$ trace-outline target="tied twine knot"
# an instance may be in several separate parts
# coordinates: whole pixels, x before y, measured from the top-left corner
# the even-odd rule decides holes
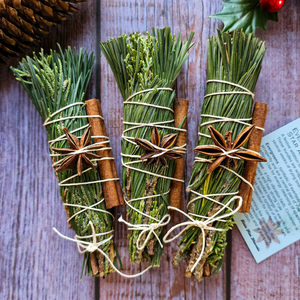
[[[159,237],[155,231],[156,230],[165,226],[169,223],[171,218],[169,214],[166,214],[160,221],[156,223],[146,224],[132,224],[126,221],[122,218],[122,216],[119,217],[118,221],[124,223],[128,226],[128,230],[139,230],[141,231],[136,242],[137,249],[141,251],[145,248],[148,241],[151,237],[152,233],[155,236],[161,247],[163,249],[163,245],[160,240]],[[142,237],[148,232],[147,236],[142,245],[140,245],[140,244]]]
[[[93,244],[91,244],[87,246],[86,249],[87,252],[96,252],[94,251],[98,250],[98,246]]]
[[[227,156],[228,158],[241,159],[238,157],[232,156],[229,154],[233,154],[239,151],[240,149],[241,148],[234,149],[227,151],[218,146],[214,145],[219,148],[223,153],[218,156]]]
[[[120,275],[126,278],[134,278],[140,276],[148,271],[152,266],[147,267],[147,268],[139,273],[131,275],[122,273],[116,268],[114,264],[111,260],[109,256],[100,248],[100,246],[111,240],[113,237],[113,235],[106,239],[97,243],[97,236],[108,234],[113,231],[97,234],[96,235],[95,230],[92,222],[90,220],[89,223],[90,227],[91,225],[92,235],[82,237],[77,235],[75,235],[75,239],[70,238],[62,234],[55,228],[53,228],[54,232],[55,232],[60,236],[65,239],[75,242],[77,244],[78,250],[81,253],[89,252],[92,253],[96,251],[99,251],[106,259],[110,264],[113,269]],[[86,238],[90,238],[92,237],[94,242],[90,242],[82,241],[79,239]]]
[[[193,272],[197,265],[201,260],[203,256],[205,249],[206,243],[205,230],[218,231],[224,231],[225,229],[213,227],[208,225],[217,221],[222,222],[227,222],[226,218],[232,216],[239,210],[242,205],[243,199],[239,196],[235,196],[230,199],[226,205],[223,205],[223,207],[210,217],[205,220],[197,220],[193,219],[190,215],[175,207],[169,206],[168,205],[168,209],[175,210],[186,216],[190,220],[185,222],[178,224],[172,227],[166,234],[163,238],[163,243],[169,243],[176,239],[180,236],[191,227],[197,227],[201,229],[203,239],[201,252],[198,258],[190,271]],[[185,226],[183,230],[181,230],[178,234],[168,240],[167,238],[176,228]],[[235,210],[233,210],[229,207],[230,203],[239,198],[239,203]],[[230,210],[229,213],[219,216],[218,215],[226,208]],[[207,218],[204,216],[192,214],[196,217],[202,219]]]
[[[98,151],[102,150],[101,144],[102,146],[103,142],[97,142],[99,143],[95,143],[82,148],[68,154],[66,154],[70,156],[84,153],[90,153],[94,151]],[[104,141],[104,143],[108,143],[111,141],[107,140],[109,141]],[[99,149],[96,149],[95,146],[96,146],[99,145]]]
[[[92,253],[93,252],[98,251],[102,253],[102,254],[106,256],[106,254],[101,250],[100,246],[106,243],[112,239],[114,235],[112,235],[105,239],[99,242],[97,242],[97,237],[100,236],[112,233],[114,231],[112,230],[108,232],[107,232],[96,234],[95,231],[93,223],[89,220],[89,227],[90,225],[92,231],[92,235],[85,236],[81,236],[75,235],[75,238],[73,239],[63,235],[55,228],[53,228],[54,232],[56,233],[63,238],[74,242],[77,244],[78,251],[82,254],[88,252]],[[82,241],[82,239],[86,239],[88,238],[92,238],[92,242]]]
[[[194,225],[192,226],[195,226],[203,229],[206,230],[212,229],[212,227],[207,226],[207,224],[203,221],[199,220],[195,220],[192,222],[188,222]]]
[[[77,246],[80,253],[91,252],[91,253],[97,251],[101,245],[106,243],[107,242],[112,239],[113,235],[112,235],[108,238],[102,241],[97,243],[97,235],[96,235],[93,223],[90,221],[89,220],[89,224],[91,228],[92,232],[92,239],[93,239],[92,243],[90,242],[85,242],[80,240],[81,237],[76,235],[75,238],[76,241],[77,239]],[[84,250],[81,250],[82,249]]]
[[[112,149],[109,147],[103,148],[103,144],[108,143],[110,143],[110,140],[106,137],[103,136],[103,138],[107,138],[108,140],[106,141],[95,143],[91,145],[89,145],[74,151],[66,154],[61,153],[59,154],[50,154],[50,157],[57,156],[74,156],[85,153],[92,153],[95,151],[99,151]],[[58,161],[52,165],[53,167],[59,165],[61,161]],[[95,146],[98,146],[99,144],[99,148],[95,148]],[[53,147],[51,147],[52,152],[53,151]],[[99,160],[101,159],[97,159],[95,160]]]

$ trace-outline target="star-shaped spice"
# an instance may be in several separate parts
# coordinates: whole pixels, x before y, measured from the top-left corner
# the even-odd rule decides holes
[[[268,247],[269,249],[270,244],[272,241],[276,243],[280,244],[280,240],[278,239],[277,235],[282,235],[283,231],[276,229],[280,226],[281,222],[279,221],[278,221],[274,223],[273,222],[271,217],[270,216],[267,222],[263,220],[258,221],[260,222],[261,228],[254,229],[253,231],[258,233],[260,234],[256,242],[259,242],[264,241],[267,249]]]
[[[91,126],[89,126],[83,134],[80,140],[66,128],[63,128],[67,138],[67,142],[71,148],[52,148],[52,150],[58,153],[67,155],[67,156],[56,170],[58,172],[66,171],[73,168],[77,165],[77,171],[79,176],[83,175],[82,174],[83,168],[83,164],[85,164],[92,168],[96,168],[98,166],[93,164],[90,158],[101,158],[101,156],[95,154],[89,151],[95,149],[99,149],[99,145],[92,145],[87,147],[91,141]],[[83,152],[75,153],[79,150],[86,147],[87,152]]]
[[[171,149],[174,144],[177,138],[177,134],[170,134],[166,135],[161,139],[158,129],[154,125],[151,130],[151,137],[150,142],[144,139],[134,138],[134,142],[135,142],[143,149],[147,151],[147,153],[142,154],[141,157],[142,160],[147,160],[145,165],[150,165],[156,161],[155,167],[157,168],[160,160],[162,167],[167,168],[168,166],[166,158],[171,159],[178,159],[184,156],[172,150],[165,152],[162,149]],[[153,145],[157,146],[161,149],[156,149]]]
[[[194,151],[203,154],[211,156],[219,156],[214,162],[208,165],[207,172],[209,174],[219,166],[225,159],[226,165],[229,169],[230,162],[232,161],[234,165],[234,169],[238,168],[237,167],[237,159],[249,160],[251,161],[266,162],[267,160],[258,154],[250,150],[240,149],[249,139],[256,125],[251,125],[246,128],[238,135],[232,144],[232,131],[226,132],[224,136],[212,126],[208,127],[211,137],[215,145],[211,145],[199,146],[194,149]],[[227,154],[231,156],[231,158],[224,154],[224,151],[227,152],[233,151],[233,152]]]

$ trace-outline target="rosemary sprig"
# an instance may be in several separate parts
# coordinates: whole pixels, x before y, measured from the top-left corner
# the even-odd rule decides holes
[[[137,102],[173,108],[173,104],[175,97],[175,91],[159,90],[157,88],[172,88],[179,73],[188,57],[187,51],[192,47],[193,32],[187,42],[181,41],[179,33],[177,39],[171,33],[170,27],[153,31],[152,37],[148,32],[146,36],[139,33],[133,33],[128,36],[124,34],[116,39],[112,39],[100,45],[102,52],[106,58],[112,70],[124,101],[137,92],[150,89],[154,91],[144,92],[131,98],[129,102]],[[132,206],[150,216],[159,220],[166,214],[169,201],[168,191],[172,180],[150,175],[139,171],[130,170],[124,166],[122,176],[123,189],[126,200],[155,195],[163,195],[158,197],[145,199],[131,202]],[[150,106],[130,104],[124,104],[124,122],[129,122],[149,124],[156,122],[172,121],[174,117],[171,111]],[[162,249],[153,235],[147,243],[147,249],[138,250],[136,244],[140,231],[136,230],[129,233],[129,249],[131,261],[139,263],[143,260],[152,259],[152,265],[159,265]],[[160,162],[157,168],[153,165],[148,166],[143,162],[131,165],[135,168],[170,177],[174,175],[175,161],[167,159],[168,168],[163,168]],[[151,126],[144,126],[125,132],[125,137],[150,140],[151,132]],[[150,224],[156,221],[128,208],[126,220],[132,224]],[[125,140],[122,140],[122,153],[126,155],[142,155],[146,151]],[[176,133],[178,131],[157,126],[161,137],[171,133]],[[138,159],[124,156],[123,160],[125,164],[132,162]],[[124,123],[124,131],[134,126]],[[174,121],[163,125],[174,127]],[[155,231],[157,235],[161,235],[161,227]],[[143,235],[142,242],[147,238]]]
[[[261,69],[261,65],[265,52],[265,45],[251,34],[247,35],[242,31],[235,31],[232,35],[218,31],[218,36],[209,38],[207,45],[207,80],[223,80],[238,84],[253,92]],[[195,162],[189,185],[187,191],[193,190],[202,194],[211,194],[232,193],[238,191],[241,180],[231,172],[219,167],[210,174],[207,174],[207,163],[199,162]],[[251,95],[239,94],[220,94],[218,95],[205,97],[201,112],[202,115],[209,115],[222,116],[232,118],[250,118],[253,102]],[[219,271],[223,260],[226,238],[224,233],[214,231],[213,236],[213,244],[206,252],[207,259],[200,262],[195,269],[193,275],[200,281],[203,277],[203,267],[206,262],[211,266],[211,274],[216,270],[212,270],[215,266]],[[197,246],[202,242],[202,236],[199,228],[191,227],[185,234],[180,242],[180,248],[175,258],[174,265],[178,265],[179,261],[183,259],[190,253],[196,253],[195,257],[191,258],[186,272],[191,275],[190,271],[199,255],[198,249],[202,248]],[[199,199],[189,205],[189,212],[199,215],[206,216],[210,214],[213,210],[218,209],[218,205],[211,201],[204,199]],[[223,122],[210,124],[224,135],[227,131],[232,131],[233,140],[247,126],[234,122]],[[242,91],[240,88],[227,84],[215,82],[207,83],[206,95],[219,92]],[[208,126],[200,126],[204,123],[216,119],[202,116],[199,128],[200,132],[209,136]],[[229,219],[227,223],[221,222],[215,222],[212,226],[218,228],[224,228],[226,231],[232,228],[232,223]],[[209,138],[201,136],[198,141],[198,145],[212,145],[213,141]],[[228,203],[232,196],[211,197],[224,204]],[[244,162],[239,160],[236,172],[241,175],[244,168]],[[189,194],[189,201],[192,201],[196,196],[191,191]],[[235,208],[236,203],[233,201],[230,205],[231,208]],[[199,154],[199,157],[207,158],[207,156]],[[220,215],[224,214],[230,211],[224,210]]]
[[[17,80],[21,82],[39,113],[44,121],[52,114],[57,111],[66,106],[77,102],[81,102],[85,99],[85,95],[92,71],[94,62],[94,55],[80,49],[78,54],[69,47],[64,53],[59,46],[60,54],[53,51],[49,55],[45,55],[42,49],[39,57],[34,53],[32,58],[28,57],[22,60],[17,68],[11,68]],[[110,231],[113,227],[113,221],[111,216],[102,212],[91,210],[87,210],[73,217],[70,223],[78,236],[92,235],[92,233],[89,221],[93,223],[96,234]],[[63,110],[58,114],[52,117],[51,121],[57,119],[68,117],[75,117],[50,124],[46,128],[49,141],[57,139],[59,137],[64,136],[63,127],[65,127],[72,131],[88,124],[88,118],[76,118],[76,116],[86,116],[85,104],[70,107]],[[103,197],[101,183],[95,183],[86,185],[60,186],[60,194],[63,202],[85,206],[90,206],[100,201]],[[95,181],[101,180],[99,174],[96,169],[92,169],[79,176],[73,178],[67,183],[75,183]],[[90,253],[86,252],[84,256],[83,267],[88,275],[92,275]],[[76,168],[56,174],[59,182],[77,174]],[[107,260],[97,253],[99,265],[104,258],[104,270],[102,270],[102,275],[111,272],[111,268]],[[78,207],[65,206],[69,218],[83,209]],[[111,252],[110,242],[106,242],[101,248],[111,257],[115,256]],[[69,147],[65,139],[53,144],[54,147],[61,148]],[[104,201],[94,208],[106,210]],[[87,127],[73,133],[80,137]],[[98,241],[108,238],[110,234],[97,237]],[[64,156],[53,157],[53,163],[64,158]],[[92,238],[84,240],[92,243]],[[49,146],[50,154],[54,153]]]

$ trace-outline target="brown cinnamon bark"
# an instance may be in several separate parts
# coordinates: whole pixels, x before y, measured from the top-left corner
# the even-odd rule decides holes
[[[107,209],[124,204],[124,200],[123,198],[122,191],[119,180],[113,180],[113,181],[102,182],[104,196]],[[99,160],[98,164],[100,176],[102,180],[113,178],[118,178],[118,176],[115,165],[114,160]],[[104,120],[99,118],[93,118],[88,118],[90,124],[92,128],[92,136],[107,136]],[[96,99],[86,100],[86,110],[88,115],[98,115],[102,116],[102,111],[100,101]],[[103,157],[113,157],[111,150],[102,150],[96,152]],[[105,141],[108,139],[102,138],[93,138],[96,143]],[[106,148],[110,147],[109,142],[102,145]]]
[[[120,181],[114,181],[115,183],[116,188],[118,196],[119,201],[119,205],[124,205],[125,202],[124,201],[122,189],[120,183]],[[118,175],[116,167],[115,162],[114,160],[110,160],[112,171],[114,178],[118,178]],[[101,116],[103,116],[100,102],[101,101],[97,100],[98,109]],[[113,154],[111,148],[109,151],[108,149],[109,155],[109,157],[113,157]],[[107,137],[107,135],[106,128],[103,120],[104,128],[103,126],[103,130],[104,132]]]
[[[179,98],[174,100],[174,126],[179,128],[179,126],[187,115],[189,105],[189,101],[185,99]],[[170,191],[170,205],[179,209],[180,207],[183,187],[183,183],[176,181],[172,181]],[[181,158],[176,161],[176,165],[174,175],[173,177],[179,179],[184,179],[184,159],[186,158]],[[180,130],[176,143],[176,147],[184,145],[186,142],[186,132],[181,132]],[[186,119],[182,128],[186,130]]]
[[[252,119],[252,124],[254,124],[258,127],[264,128],[267,115],[268,111],[268,106],[264,103],[256,102],[254,108]],[[239,195],[243,198],[243,202],[242,206],[238,212],[245,213],[249,213],[251,204],[253,190],[251,188],[247,183],[243,182],[240,184]],[[260,151],[260,147],[263,134],[263,130],[255,128],[249,140],[248,145],[248,149],[258,152]],[[245,167],[243,173],[243,177],[253,185],[254,185],[256,172],[257,168],[258,162],[245,161]]]
[[[96,256],[94,252],[93,252],[91,253],[90,254],[91,264],[93,275],[97,275],[99,271],[99,269]]]

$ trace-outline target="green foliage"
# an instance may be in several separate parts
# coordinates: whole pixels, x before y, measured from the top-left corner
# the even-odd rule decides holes
[[[179,73],[188,57],[187,51],[192,47],[192,33],[187,42],[180,41],[180,34],[177,38],[171,34],[170,28],[164,28],[153,32],[152,37],[148,32],[146,36],[139,33],[133,33],[128,36],[124,35],[101,44],[100,47],[112,70],[124,101],[137,92],[147,89],[155,89],[152,91],[144,92],[131,98],[129,102],[147,103],[165,107],[172,108],[175,97],[175,91],[159,90],[157,88],[172,88]],[[127,200],[139,198],[151,195],[166,193],[170,189],[171,180],[151,175],[138,171],[123,169],[122,179],[124,192]],[[171,111],[143,105],[124,104],[124,122],[129,122],[149,124],[150,123],[172,121],[174,117]],[[135,208],[159,220],[166,214],[169,201],[169,194],[161,197],[130,202]],[[168,160],[169,168],[162,168],[160,163],[157,169],[152,165],[146,166],[144,162],[131,164],[135,168],[170,177],[174,174],[175,160]],[[130,259],[138,263],[142,260],[150,258],[146,248],[142,252],[136,249],[136,241],[141,231],[133,231],[129,244]],[[151,126],[144,126],[124,133],[131,141],[134,137],[150,140]],[[133,224],[149,224],[155,221],[129,209],[127,213],[128,221]],[[143,155],[144,150],[125,140],[122,140],[122,153],[129,155]],[[150,237],[156,245],[155,255],[152,259],[152,265],[159,265],[162,252],[154,237]],[[176,130],[158,127],[161,136],[171,133],[176,133]],[[140,159],[136,158],[122,157],[126,164]],[[124,131],[134,126],[124,123]],[[163,125],[174,127],[174,121]],[[156,234],[161,235],[161,229],[157,229]]]
[[[253,33],[255,34],[256,28],[261,28],[266,32],[266,24],[268,20],[274,21],[278,22],[278,18],[277,13],[269,13],[263,10],[260,5],[258,0],[231,0],[222,2],[223,6],[223,10],[222,11],[211,16],[211,17],[219,19],[224,23],[224,27],[223,31],[227,31],[231,32],[237,29],[243,29],[246,34]]]
[[[69,47],[64,53],[59,46],[60,54],[53,51],[49,55],[45,55],[42,49],[39,57],[34,53],[32,58],[28,57],[23,59],[17,68],[11,68],[17,80],[21,82],[39,113],[44,121],[55,112],[68,105],[83,101],[92,72],[94,61],[94,55],[84,52],[81,48],[78,54]],[[60,194],[63,202],[77,205],[90,206],[98,202],[103,198],[102,193],[102,188],[100,183],[96,183],[84,185],[80,185],[80,182],[100,181],[99,173],[94,169],[83,173],[81,177],[77,176],[67,182],[77,184],[73,186],[60,186]],[[59,114],[52,117],[50,121],[66,117],[75,117],[50,124],[46,128],[49,142],[65,135],[62,128],[66,127],[71,131],[75,131],[77,136],[81,136],[86,128],[79,130],[78,129],[89,124],[87,118],[76,118],[76,116],[86,116],[85,103],[62,110]],[[96,233],[100,233],[110,231],[113,227],[113,221],[110,215],[100,212],[92,210],[87,210],[74,217],[71,221],[72,226],[78,236],[83,236],[92,234],[89,221],[92,221]],[[60,182],[78,173],[75,167],[74,169],[55,174]],[[84,263],[88,274],[92,274],[89,256],[87,252],[84,258]],[[69,148],[64,138],[51,146],[58,148]],[[81,208],[68,206],[68,209],[70,218],[82,209]],[[109,251],[109,242],[103,245],[103,250],[108,253]],[[53,158],[53,163],[65,157],[63,156],[57,156]],[[104,202],[94,208],[105,209]],[[98,242],[108,237],[108,235],[98,237]],[[49,145],[49,150],[51,154],[53,153]]]
[[[226,245],[227,247],[226,238],[226,233],[228,230],[232,230],[233,226],[237,223],[230,219],[224,224],[224,225],[223,229],[225,230],[221,232],[217,232],[214,237],[214,242],[210,252],[209,256],[206,261],[211,267],[216,268],[220,270],[216,264],[216,263],[220,263],[223,259],[225,250]]]
[[[218,36],[210,38],[207,43],[207,80],[220,80],[232,82],[242,86],[253,92],[261,69],[261,65],[265,52],[265,45],[251,34],[247,35],[238,31],[234,31],[233,36],[226,32],[220,33],[218,30]],[[241,179],[231,172],[223,168],[217,168],[211,174],[207,174],[207,162],[195,162],[187,191],[193,190],[204,195],[215,194],[233,193],[239,190]],[[236,119],[243,119],[250,118],[252,109],[253,100],[250,95],[240,94],[221,94],[205,97],[201,112],[202,115],[208,115],[221,116]],[[203,198],[195,201],[189,205],[189,212],[206,217],[213,209],[215,209],[219,206],[213,202]],[[233,140],[247,126],[236,122],[222,122],[211,124],[223,135],[229,131],[233,131]],[[197,242],[201,230],[191,227],[185,234],[180,242],[184,244],[183,252],[190,252],[193,244]],[[225,83],[212,82],[207,84],[206,95],[219,92],[241,91],[241,89]],[[210,254],[220,258],[212,260],[215,265],[223,258],[213,249],[218,245],[224,244],[225,239],[223,234],[215,234],[215,242]],[[201,133],[209,136],[208,125],[202,126],[200,125],[216,119],[209,117],[202,117],[199,126],[199,130]],[[213,140],[207,137],[201,136],[198,141],[198,145],[213,145]],[[210,197],[226,205],[232,197],[231,195],[220,197]],[[212,227],[230,229],[230,224],[218,221],[213,224]],[[237,168],[235,172],[242,175],[244,167],[244,162],[239,159]],[[192,201],[196,196],[191,191],[189,194],[189,201]],[[237,206],[234,200],[228,205],[233,209]],[[223,210],[218,216],[225,214],[227,210]],[[199,157],[207,158],[207,156],[199,154]]]

